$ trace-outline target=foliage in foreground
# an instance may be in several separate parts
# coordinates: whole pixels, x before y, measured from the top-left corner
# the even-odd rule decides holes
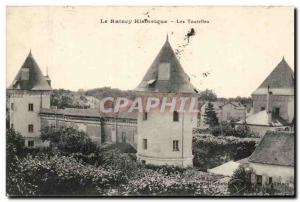
[[[223,177],[207,173],[201,172],[191,168],[186,169],[170,166],[164,166],[142,165],[137,162],[134,155],[122,153],[115,147],[108,145],[100,147],[94,146],[90,146],[89,138],[82,132],[75,130],[66,130],[58,131],[53,130],[54,133],[62,136],[58,139],[52,134],[48,132],[48,138],[44,139],[51,142],[52,147],[45,150],[30,150],[26,151],[23,144],[23,139],[21,135],[12,130],[7,131],[8,174],[7,179],[7,192],[9,196],[56,196],[63,195],[82,196],[133,195],[168,196],[172,195],[177,196],[224,196],[229,194],[227,191],[227,183],[223,181]],[[194,144],[197,152],[201,151],[196,148],[207,149],[214,145],[218,148],[228,147],[233,145],[254,144],[255,140],[250,138],[220,137],[216,137],[211,135],[203,136],[194,136]],[[196,157],[199,162],[203,160],[209,163],[209,158],[216,158],[211,150],[209,155],[201,154],[197,153]],[[73,148],[71,144],[75,142],[82,142],[80,147]],[[244,176],[239,173],[236,178],[240,178]],[[66,133],[71,135],[67,136],[60,133]],[[64,145],[67,147],[61,147],[58,145]],[[220,150],[217,152],[229,152]]]
[[[227,184],[220,181],[221,177],[215,175],[211,175],[207,173],[203,173],[192,169],[187,169],[186,171],[182,172],[169,173],[168,175],[162,172],[157,171],[150,169],[146,169],[139,175],[129,181],[124,187],[126,195],[138,195],[147,196],[151,195],[162,196],[208,196],[227,195]]]
[[[125,180],[121,172],[117,170],[107,169],[101,167],[97,167],[79,162],[75,158],[71,157],[57,155],[53,156],[48,156],[42,155],[34,157],[29,156],[19,162],[19,169],[23,179],[28,183],[34,185],[32,192],[33,195],[75,195],[100,194],[107,189],[121,183]]]
[[[243,195],[243,194],[251,191],[251,186],[250,173],[247,173],[243,167],[240,167],[236,170],[235,170],[231,179],[228,184],[228,190],[231,194],[232,195]]]
[[[272,182],[272,184],[266,185],[264,186],[251,184],[250,175],[251,177],[251,171],[246,171],[244,167],[239,167],[239,168],[235,170],[233,175],[228,183],[228,189],[227,189],[230,194],[230,195],[237,196],[293,196],[294,194],[294,187],[287,183],[286,184],[284,183]]]

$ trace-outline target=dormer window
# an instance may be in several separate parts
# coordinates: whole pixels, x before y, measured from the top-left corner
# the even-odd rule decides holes
[[[158,69],[158,80],[169,80],[170,76],[170,63],[164,62],[162,63],[160,63]]]
[[[27,68],[22,68],[21,73],[21,80],[29,80],[29,69]]]

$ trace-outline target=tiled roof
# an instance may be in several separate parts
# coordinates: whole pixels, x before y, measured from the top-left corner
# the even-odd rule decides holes
[[[249,159],[249,162],[258,163],[277,165],[286,166],[294,166],[294,135],[293,133],[281,132],[269,132],[264,136],[259,144],[255,150],[252,154]]]
[[[46,80],[39,67],[35,60],[30,52],[22,66],[11,85],[10,85],[8,89],[11,90],[51,90],[51,88]],[[28,75],[25,75],[26,79],[22,78],[22,73],[24,78],[24,73]]]
[[[177,58],[168,40],[168,38],[162,48],[145,75],[143,79],[136,89],[136,91],[151,92],[174,93],[196,93],[195,89],[191,83],[190,84],[190,79],[188,75],[184,71]],[[158,78],[159,67],[162,68],[167,68],[160,66],[161,63],[170,63],[170,74],[169,79],[163,80]]]
[[[285,95],[294,94],[294,73],[293,71],[287,63],[284,58],[282,60],[268,76],[262,83],[253,93],[255,95],[266,94],[268,91],[268,85],[273,94],[281,95]]]

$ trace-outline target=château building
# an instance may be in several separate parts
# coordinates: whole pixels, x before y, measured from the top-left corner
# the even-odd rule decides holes
[[[52,126],[50,127],[68,126],[75,127],[86,132],[89,137],[99,144],[109,142],[123,144],[128,144],[137,150],[137,155],[139,160],[147,164],[162,165],[192,166],[193,155],[192,154],[192,129],[196,126],[197,120],[197,113],[182,112],[178,108],[178,102],[173,111],[170,106],[163,112],[155,109],[141,113],[124,111],[117,113],[102,113],[99,108],[91,109],[59,109],[50,106],[50,101],[52,89],[50,77],[43,75],[38,65],[30,52],[11,86],[7,90],[7,101],[9,125],[24,136],[26,146],[31,147],[47,146],[48,145],[40,140],[40,132],[43,127]],[[143,96],[147,96],[156,97],[160,99],[164,97],[168,98],[167,103],[174,98],[187,97],[187,103],[191,102],[191,98],[195,94],[196,90],[192,85],[189,78],[181,66],[170,44],[168,38],[141,82],[135,90]]]

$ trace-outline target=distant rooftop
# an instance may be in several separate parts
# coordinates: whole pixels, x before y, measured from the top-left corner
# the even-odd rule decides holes
[[[274,95],[294,95],[294,73],[293,71],[285,60],[284,57],[281,61],[275,68],[262,83],[252,94],[254,95],[258,95],[267,94],[268,90],[268,85]]]

